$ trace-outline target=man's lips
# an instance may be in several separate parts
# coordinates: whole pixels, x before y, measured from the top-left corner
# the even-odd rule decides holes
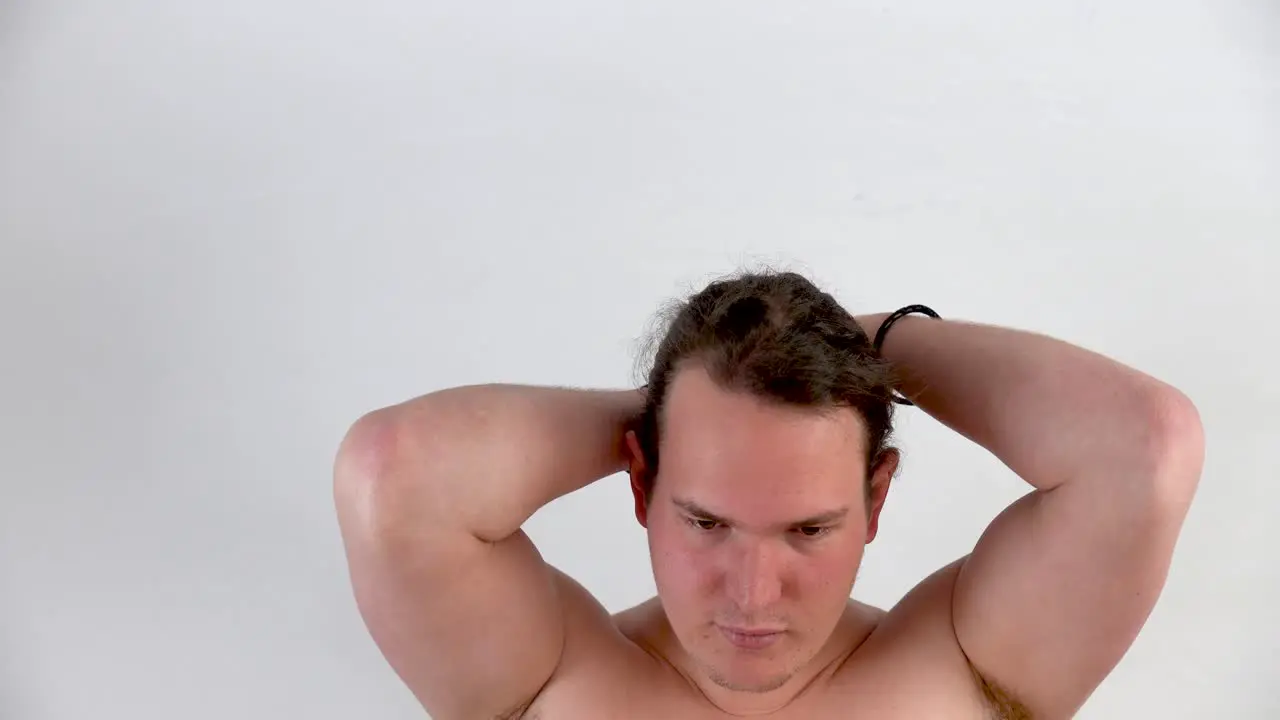
[[[744,649],[762,649],[771,645],[778,641],[785,633],[784,629],[773,627],[737,627],[716,625],[720,632],[734,646]]]

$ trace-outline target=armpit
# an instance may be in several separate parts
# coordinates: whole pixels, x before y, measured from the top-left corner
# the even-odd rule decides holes
[[[538,720],[537,713],[528,714],[533,703],[532,698],[520,704],[493,717],[493,720]]]
[[[970,665],[970,669],[988,704],[992,720],[1036,720],[1028,708],[1009,691],[990,681]]]

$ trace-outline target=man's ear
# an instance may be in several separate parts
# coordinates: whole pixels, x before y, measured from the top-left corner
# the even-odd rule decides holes
[[[882,452],[872,469],[868,478],[869,488],[867,503],[868,523],[866,543],[872,542],[877,535],[879,517],[887,496],[890,485],[899,463],[900,455],[898,450],[890,448]]]
[[[643,453],[639,445],[637,437],[634,431],[628,430],[625,435],[625,442],[627,451],[631,488],[634,496],[635,516],[640,525],[647,529],[647,507],[643,482],[647,469]]]

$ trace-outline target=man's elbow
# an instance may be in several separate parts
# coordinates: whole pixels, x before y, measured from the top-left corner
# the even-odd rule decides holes
[[[1194,403],[1185,394],[1171,387],[1165,387],[1154,393],[1149,410],[1150,439],[1148,465],[1150,479],[1154,482],[1160,497],[1183,512],[1194,497],[1203,468],[1205,449],[1205,435],[1199,412]]]
[[[333,467],[333,493],[340,520],[346,532],[362,531],[382,534],[397,523],[411,518],[401,517],[420,507],[423,493],[420,473],[409,471],[403,430],[390,409],[370,412],[353,423],[344,436],[335,455]]]

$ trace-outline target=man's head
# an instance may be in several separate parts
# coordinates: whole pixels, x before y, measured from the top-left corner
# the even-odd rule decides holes
[[[685,652],[713,681],[729,689],[764,692],[778,687],[821,651],[845,608],[866,545],[876,534],[879,513],[899,456],[887,446],[892,420],[891,373],[851,315],[804,277],[790,273],[749,274],[713,283],[678,306],[658,345],[649,379],[647,407],[628,436],[637,519],[647,528],[656,583],[668,619]],[[735,629],[782,632],[754,639],[733,633]]]

